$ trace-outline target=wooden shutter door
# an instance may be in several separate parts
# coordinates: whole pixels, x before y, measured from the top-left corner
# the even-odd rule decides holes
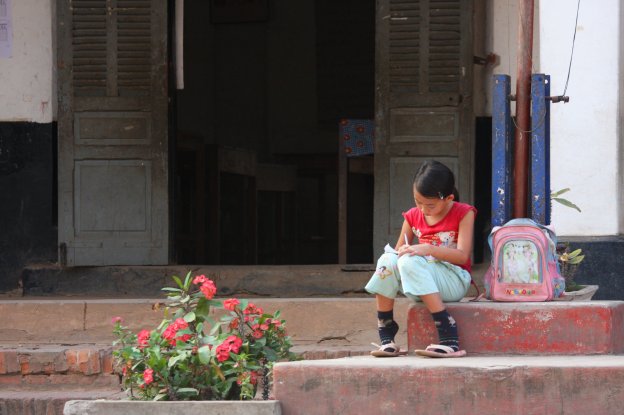
[[[104,265],[166,264],[168,260],[168,199],[167,84],[166,57],[167,27],[166,0],[57,0],[58,32],[59,130],[59,230],[60,260],[68,266]]]
[[[380,253],[387,242],[394,246],[403,221],[401,213],[414,206],[412,191],[413,177],[420,164],[427,159],[435,159],[444,163],[454,171],[461,199],[469,202],[472,198],[472,174],[474,118],[472,112],[472,0],[441,1],[437,0],[379,0],[377,9],[376,104],[375,197],[374,253]]]

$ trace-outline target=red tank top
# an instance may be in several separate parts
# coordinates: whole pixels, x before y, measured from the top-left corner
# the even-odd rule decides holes
[[[453,205],[445,217],[435,224],[431,225],[427,224],[425,217],[419,209],[415,207],[403,213],[404,218],[406,219],[413,233],[420,243],[425,243],[437,246],[442,246],[456,249],[459,230],[459,224],[466,214],[470,211],[477,212],[473,206],[458,202],[453,202]],[[470,272],[471,270],[471,261],[469,257],[467,262],[460,266]]]

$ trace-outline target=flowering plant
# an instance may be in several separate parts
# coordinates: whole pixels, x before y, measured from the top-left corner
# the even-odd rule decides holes
[[[147,400],[214,400],[251,399],[255,396],[259,378],[264,380],[263,398],[268,400],[268,378],[274,362],[284,359],[293,360],[297,357],[290,352],[291,342],[279,313],[269,314],[249,301],[232,298],[221,301],[214,299],[217,289],[213,281],[200,274],[192,279],[189,271],[184,281],[174,275],[177,287],[165,287],[169,301],[165,310],[165,317],[158,327],[152,330],[143,329],[137,335],[124,326],[121,317],[113,318],[114,332],[117,338],[113,354],[115,365],[121,372],[123,386],[132,398]],[[223,313],[218,321],[210,317],[211,309],[224,309]]]

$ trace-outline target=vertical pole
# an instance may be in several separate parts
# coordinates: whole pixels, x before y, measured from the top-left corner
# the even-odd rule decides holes
[[[513,214],[515,218],[527,216],[528,206],[527,202],[528,180],[527,170],[528,166],[530,114],[530,96],[532,60],[533,26],[534,0],[520,0],[519,5],[518,40],[516,94],[516,120],[514,174],[514,204]]]
[[[343,134],[341,129],[339,136],[338,161],[337,165],[338,181],[338,264],[347,264],[347,206],[348,190],[347,186],[348,174],[348,162],[343,142]]]
[[[509,75],[494,75],[493,91],[492,128],[493,132],[492,149],[492,226],[500,226],[511,219],[511,210],[512,190],[511,181],[513,141],[511,120],[510,93],[511,81]]]
[[[547,98],[550,94],[550,75],[536,74],[532,76],[531,93],[532,98],[531,147],[531,216],[535,221],[546,225],[550,224],[550,213],[551,209],[550,194],[550,102]]]

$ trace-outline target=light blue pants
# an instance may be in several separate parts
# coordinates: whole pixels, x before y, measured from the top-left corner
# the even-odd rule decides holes
[[[469,273],[461,267],[442,261],[430,261],[423,257],[415,255],[414,256],[404,255],[400,257],[392,253],[384,253],[377,262],[377,269],[365,287],[366,291],[372,294],[379,294],[385,297],[394,298],[401,292],[407,297],[420,302],[419,296],[428,294],[439,293],[443,302],[451,302],[458,301],[465,296],[470,286],[471,277]]]

